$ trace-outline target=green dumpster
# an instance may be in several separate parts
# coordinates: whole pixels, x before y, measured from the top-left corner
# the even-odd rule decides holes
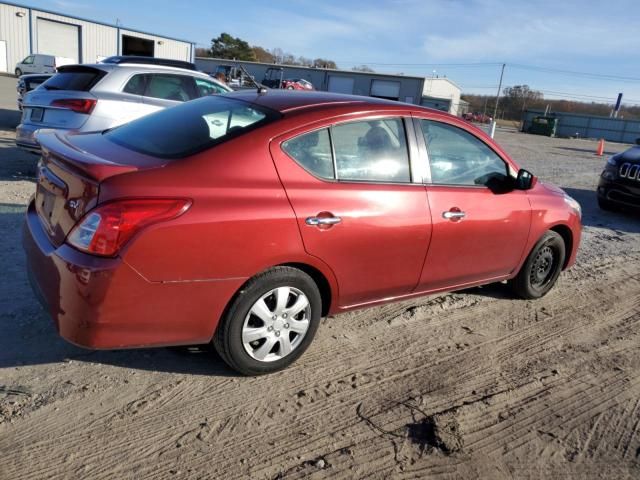
[[[534,134],[547,136],[551,137],[555,136],[558,121],[558,117],[542,116],[537,116],[533,118],[531,125],[528,130],[529,133]]]

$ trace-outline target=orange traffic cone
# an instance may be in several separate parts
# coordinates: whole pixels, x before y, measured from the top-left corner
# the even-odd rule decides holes
[[[598,143],[598,145],[596,153],[597,156],[602,156],[604,152],[604,143],[605,145],[604,139],[600,139]]]

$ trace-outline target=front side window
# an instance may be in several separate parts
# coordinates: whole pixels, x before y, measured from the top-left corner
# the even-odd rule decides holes
[[[395,118],[391,119],[381,119],[353,122],[337,125],[332,128],[332,139],[334,147],[338,180],[345,180],[395,182],[410,182],[409,157],[404,126],[402,119]]]
[[[304,168],[311,173],[322,178],[331,179],[335,179],[329,132],[328,128],[322,130],[316,131],[301,135],[285,142],[282,145],[283,150]]]
[[[422,130],[428,151],[432,183],[446,185],[486,185],[491,178],[497,176],[508,176],[508,169],[506,163],[490,148],[478,138],[462,129],[444,123],[427,120],[421,120]]]
[[[219,94],[226,93],[229,91],[224,88],[216,83],[205,80],[206,79],[195,78],[196,89],[198,98],[201,97],[213,94]]]
[[[192,78],[187,76],[162,74],[150,74],[145,92],[145,96],[150,97],[167,100],[183,102],[190,100],[193,97],[192,93]]]
[[[278,118],[279,113],[248,103],[219,96],[209,96],[166,109],[105,132],[105,137],[117,144],[135,151],[160,158],[180,158],[194,154],[223,142],[242,135]]]
[[[21,62],[24,64],[33,64],[34,60],[34,56],[28,56]]]

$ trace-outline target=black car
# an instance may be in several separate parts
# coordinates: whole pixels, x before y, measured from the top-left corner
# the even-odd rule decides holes
[[[633,207],[640,208],[640,138],[635,142],[639,144],[625,151],[614,155],[608,159],[599,181],[597,192],[599,207],[605,210],[613,210],[617,207]]]
[[[22,106],[23,96],[30,91],[36,88],[53,76],[55,74],[27,74],[19,77],[16,88],[18,93],[17,103],[19,110],[22,110]]]

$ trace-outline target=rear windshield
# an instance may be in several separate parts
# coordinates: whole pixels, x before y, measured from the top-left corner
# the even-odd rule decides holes
[[[56,74],[44,83],[44,88],[48,90],[61,90],[84,91],[88,91],[107,73],[97,69],[81,67],[77,67],[74,69],[65,69]]]
[[[219,96],[208,96],[179,105],[141,118],[125,125],[104,132],[105,137],[117,144],[141,153],[161,158],[180,158],[194,154],[259,127],[280,117],[279,113],[242,101]]]

